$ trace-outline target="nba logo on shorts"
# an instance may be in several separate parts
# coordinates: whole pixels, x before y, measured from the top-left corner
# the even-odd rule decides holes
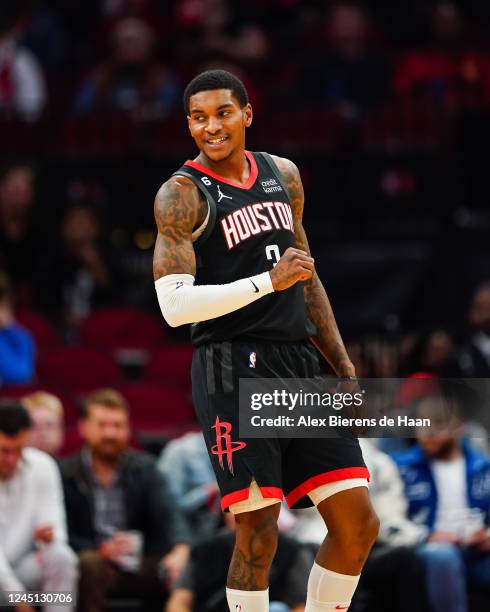
[[[242,606],[240,604],[236,604],[235,611],[236,612],[242,612]]]
[[[254,352],[249,353],[249,367],[251,368],[255,368],[256,366],[256,360],[257,358],[255,350]]]

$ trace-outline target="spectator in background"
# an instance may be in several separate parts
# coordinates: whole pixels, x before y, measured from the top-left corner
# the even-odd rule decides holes
[[[456,354],[454,360],[446,369],[446,375],[455,377],[476,378],[485,378],[490,377],[490,281],[487,281],[477,288],[472,298],[468,316],[470,331],[468,340]]]
[[[322,102],[332,107],[339,115],[348,120],[356,119],[382,100],[388,88],[388,78],[387,69],[383,58],[369,48],[368,38],[369,22],[367,16],[361,7],[352,2],[340,2],[332,8],[325,26],[326,30],[328,47],[326,51],[316,50],[314,55],[305,58],[302,80],[303,91],[308,95],[312,96],[309,101],[315,103]]]
[[[417,416],[430,416],[432,433],[419,430],[417,434],[417,444],[410,449],[394,456],[405,484],[405,493],[409,504],[408,511],[411,519],[429,530],[428,539],[419,548],[419,552],[425,563],[429,598],[434,612],[466,612],[468,608],[467,599],[467,585],[490,589],[490,537],[489,533],[490,489],[490,459],[479,451],[475,450],[467,440],[461,440],[462,427],[457,397],[444,399],[440,395],[423,398],[419,403]]]
[[[430,100],[439,104],[447,109],[477,107],[490,101],[487,59],[473,50],[473,45],[465,41],[465,25],[459,7],[451,0],[443,0],[436,3],[430,15],[429,28],[430,32],[427,47],[423,50],[411,51],[402,58],[396,69],[394,79],[394,90],[400,96],[414,100]]]
[[[452,338],[448,332],[442,329],[434,329],[419,335],[415,341],[406,358],[404,363],[401,367],[403,375],[412,375],[419,372],[422,372],[434,375],[440,375],[446,366],[452,355],[454,348],[454,343]]]
[[[57,323],[63,322],[68,329],[74,328],[96,308],[112,303],[115,298],[115,289],[117,282],[110,255],[100,244],[101,223],[95,209],[89,205],[82,203],[73,205],[66,211],[61,228],[61,244],[56,244],[51,252],[47,254],[41,262],[38,277],[40,285],[35,289],[39,308]]]
[[[24,592],[29,589],[45,592],[67,591],[74,599],[63,608],[68,612],[75,609],[77,581],[77,558],[66,542],[65,513],[60,475],[55,462],[46,454],[36,449],[26,448],[29,435],[30,421],[28,412],[20,404],[13,402],[0,404],[0,540],[0,591],[5,598],[5,591],[17,591]],[[34,611],[34,607],[23,605],[15,608],[24,612]],[[46,605],[43,609],[48,612],[59,609],[59,605]]]
[[[5,384],[24,384],[29,382],[34,378],[35,362],[35,350],[33,338],[30,333],[15,322],[13,311],[13,296],[9,281],[5,274],[0,272],[0,385]]]
[[[44,109],[47,99],[47,93],[44,77],[40,66],[34,55],[19,44],[18,39],[20,34],[19,25],[22,8],[17,0],[4,0],[0,7],[0,114],[17,117],[27,121],[32,121],[38,119]]]
[[[35,196],[35,185],[33,171],[26,166],[12,166],[4,172],[0,179],[0,265],[7,273],[14,284],[17,297],[21,302],[29,300],[30,283],[37,245],[32,214]]]
[[[159,33],[159,37],[170,31],[168,28],[172,28],[173,24],[171,18],[169,19],[170,23],[166,24],[163,18],[165,13],[166,8],[160,0],[101,0],[99,11],[99,37],[102,43],[106,43],[110,38],[111,33],[119,22],[126,18],[135,18],[143,21],[154,31]]]
[[[201,2],[202,10],[200,23],[202,34],[201,44],[202,53],[208,56],[218,54],[224,58],[234,61],[243,66],[257,62],[264,62],[267,58],[269,51],[268,39],[262,25],[256,22],[250,21],[250,13],[246,12],[242,15],[233,15],[233,4],[224,0],[205,0]]]
[[[158,461],[158,467],[166,479],[176,501],[177,506],[187,524],[188,531],[195,540],[208,536],[215,530],[221,513],[219,503],[219,492],[214,474],[202,433],[191,432],[175,440],[169,441],[163,450]]]
[[[230,560],[233,552],[235,519],[232,513],[224,513],[226,526],[218,532],[196,544],[192,549],[190,558],[179,579],[166,608],[166,612],[228,612],[229,608],[227,603],[224,589]],[[269,587],[271,602],[269,608],[270,612],[301,612],[305,611],[306,587],[314,553],[293,539],[279,532],[277,551],[271,569]]]
[[[29,439],[29,446],[39,449],[56,458],[63,445],[64,441],[64,429],[63,406],[59,398],[49,393],[42,391],[37,391],[21,398],[21,403],[29,412],[32,424]]]
[[[73,547],[79,554],[81,575],[79,605],[80,612],[104,611],[104,601],[107,595],[135,596],[144,600],[145,610],[160,610],[168,589],[180,572],[188,556],[186,538],[175,503],[164,479],[158,471],[154,461],[149,455],[128,449],[130,434],[129,409],[125,400],[117,391],[106,389],[94,393],[87,399],[79,430],[85,444],[81,451],[62,461],[62,472],[67,510],[69,538]]]
[[[126,18],[116,25],[112,34],[112,57],[86,80],[79,93],[75,103],[75,111],[81,113],[92,113],[98,111],[117,111],[128,114],[136,119],[161,119],[176,109],[180,102],[180,90],[176,77],[166,68],[159,64],[155,57],[155,35],[145,22],[136,18]]]

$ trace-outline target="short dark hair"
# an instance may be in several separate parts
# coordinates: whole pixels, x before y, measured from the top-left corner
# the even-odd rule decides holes
[[[21,432],[30,429],[32,425],[32,422],[28,411],[21,403],[16,400],[0,400],[0,432],[7,436],[12,437],[16,436]]]
[[[123,411],[129,415],[129,405],[124,396],[115,389],[106,388],[95,391],[85,398],[82,407],[82,418],[85,419],[89,416],[89,410],[90,406],[97,404],[105,407]]]
[[[237,99],[242,108],[249,102],[248,93],[242,81],[236,75],[224,70],[216,69],[206,71],[198,75],[192,79],[185,89],[183,98],[185,111],[188,116],[189,112],[189,100],[191,96],[202,91],[206,91],[220,89],[226,89],[231,90],[232,95]]]

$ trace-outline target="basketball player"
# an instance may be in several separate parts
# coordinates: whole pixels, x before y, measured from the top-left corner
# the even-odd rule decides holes
[[[154,256],[154,279],[163,316],[172,327],[190,323],[195,350],[192,368],[193,398],[220,489],[223,508],[236,516],[236,542],[227,580],[227,598],[231,612],[265,612],[268,608],[268,575],[277,544],[277,520],[283,495],[292,509],[316,505],[328,528],[328,535],[318,553],[309,578],[306,611],[347,610],[364,563],[378,532],[378,520],[370,504],[367,487],[368,475],[357,439],[238,439],[238,378],[309,377],[320,372],[315,345],[339,377],[355,377],[355,370],[346,352],[327,295],[315,271],[302,223],[304,196],[299,171],[292,162],[275,156],[245,151],[245,130],[252,124],[252,109],[243,83],[229,72],[214,70],[202,73],[190,82],[183,95],[189,130],[200,152],[194,161],[188,161],[160,188],[154,204],[158,233]]]

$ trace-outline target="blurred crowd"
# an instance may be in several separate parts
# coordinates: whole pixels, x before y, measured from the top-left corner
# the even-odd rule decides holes
[[[186,330],[165,331],[158,311],[151,280],[151,195],[183,159],[172,135],[183,135],[182,88],[200,69],[226,67],[245,81],[268,149],[275,153],[279,131],[293,154],[307,158],[301,168],[309,202],[305,223],[359,377],[490,378],[490,291],[486,171],[487,121],[490,105],[490,4],[481,0],[342,1],[324,0],[70,0],[1,0],[0,5],[0,130],[4,143],[0,175],[0,596],[10,590],[68,591],[74,594],[71,609],[96,612],[107,606],[173,612],[224,612],[226,572],[233,545],[233,516],[221,514],[217,487],[190,401],[190,349]],[[487,610],[490,593],[490,461],[486,437],[471,424],[462,423],[457,436],[418,437],[409,443],[363,441],[363,450],[371,475],[371,493],[382,526],[352,606],[353,612],[388,609],[400,612],[470,612]],[[303,611],[308,572],[326,528],[314,512],[283,509],[280,520],[281,537],[270,586],[272,612]],[[418,175],[406,160],[390,157],[379,170],[374,152],[365,157],[346,156],[344,175],[335,171],[360,131],[368,152],[381,132],[390,155],[408,145],[415,133],[429,151],[440,116],[448,119],[460,143],[443,159],[421,157]],[[56,146],[56,126],[70,140],[74,124],[95,118],[99,142],[116,116],[133,125],[152,127],[134,149],[126,149],[121,123],[110,134],[113,150],[101,163],[92,149],[92,166],[77,150],[68,163]],[[417,245],[392,244],[410,206],[417,212],[412,219]],[[380,242],[328,250],[325,245],[356,233]],[[42,150],[52,152],[55,161],[36,159],[36,126],[48,125]],[[326,151],[333,141],[338,155],[326,169]],[[110,165],[121,152],[129,157],[127,166]],[[412,108],[400,130],[398,109]],[[149,144],[153,133],[161,143],[157,155]],[[338,139],[335,120],[348,127]],[[33,610],[27,603],[16,606],[22,612]],[[323,139],[317,149],[308,146],[317,138]],[[455,211],[449,223],[445,206]],[[445,123],[438,140],[448,136]],[[424,225],[428,209],[435,215]]]
[[[219,65],[243,77],[256,109],[275,111],[277,107],[302,108],[325,106],[353,121],[388,98],[431,102],[451,111],[462,109],[488,109],[490,102],[490,49],[486,33],[490,24],[489,9],[483,1],[459,2],[449,0],[402,2],[394,9],[388,2],[312,0],[274,0],[237,3],[225,0],[109,0],[65,3],[55,0],[4,0],[0,13],[0,113],[6,117],[14,115],[31,122],[47,114],[124,113],[136,119],[162,119],[179,110],[182,87],[194,72]]]
[[[70,277],[56,274],[68,261],[68,250],[53,268],[46,267],[46,280],[59,284],[52,312],[15,310],[14,290],[5,272],[0,275],[0,561],[0,592],[35,590],[69,591],[73,596],[72,609],[94,612],[130,605],[135,609],[174,612],[227,612],[224,587],[233,545],[233,515],[223,516],[213,471],[190,405],[190,345],[168,342],[160,319],[150,314],[120,307],[102,308],[88,298],[96,294],[100,267],[95,256],[79,259],[80,273],[88,292],[84,309],[69,287]],[[381,533],[368,561],[351,610],[365,612],[388,608],[401,612],[484,612],[490,595],[490,457],[486,430],[467,420],[465,406],[461,404],[458,425],[436,435],[415,431],[415,439],[362,440],[363,453],[371,474],[371,497],[381,521]],[[443,327],[397,335],[367,336],[347,344],[359,376],[424,378],[490,378],[490,283],[477,285],[468,305],[466,323],[457,334]],[[304,611],[307,579],[316,549],[327,531],[319,515],[312,509],[292,513],[285,507],[281,511],[279,548],[270,581],[271,609],[275,612]],[[428,387],[423,395],[407,396],[422,413],[436,415],[440,400]],[[75,245],[84,229],[84,209],[79,207],[66,215],[80,215],[76,226],[62,235]],[[89,239],[83,250],[98,252]],[[30,612],[33,608],[18,606],[22,612]]]
[[[0,602],[11,592],[26,593],[32,591],[70,593],[67,610],[100,612],[106,609],[163,610],[167,612],[228,612],[224,588],[234,541],[234,516],[221,513],[219,494],[202,434],[193,430],[167,441],[160,452],[151,454],[134,444],[133,412],[124,395],[112,388],[101,388],[85,396],[77,422],[79,444],[66,456],[62,452],[65,429],[64,406],[55,394],[39,391],[0,401]],[[379,536],[370,554],[350,610],[358,612],[388,609],[400,612],[482,612],[487,609],[490,586],[490,459],[485,440],[470,438],[462,404],[453,413],[451,426],[428,434],[422,428],[394,454],[380,450],[386,439],[361,439],[364,457],[371,474],[370,494],[381,524]],[[292,512],[283,505],[279,520],[280,537],[270,580],[271,612],[304,612],[307,580],[317,548],[327,533],[321,517],[313,508]],[[415,410],[444,422],[448,415],[440,396],[430,391],[415,401]],[[35,610],[27,603],[14,608],[24,612]],[[59,607],[48,603],[42,608],[50,612]]]

